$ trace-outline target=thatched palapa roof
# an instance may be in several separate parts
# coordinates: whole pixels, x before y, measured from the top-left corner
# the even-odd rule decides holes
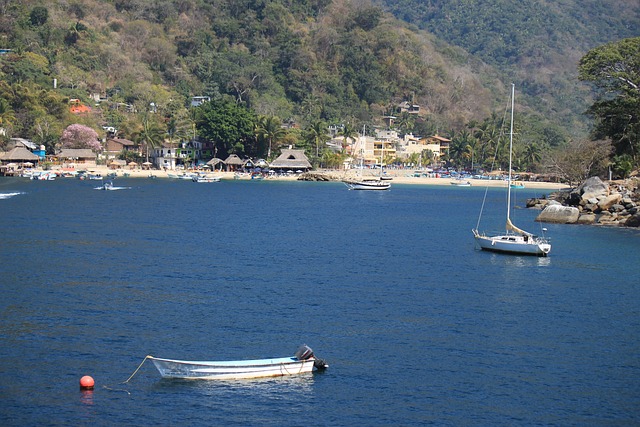
[[[55,156],[61,159],[96,159],[96,154],[90,149],[63,149]]]
[[[304,150],[288,149],[284,149],[278,158],[271,162],[270,167],[273,169],[311,169],[311,165],[307,157],[304,153]]]
[[[240,157],[235,154],[232,154],[223,162],[227,165],[235,165],[240,166],[244,163]]]
[[[5,161],[38,161],[39,157],[35,154],[30,151],[23,146],[17,146],[8,152],[4,153],[0,158],[0,160]]]

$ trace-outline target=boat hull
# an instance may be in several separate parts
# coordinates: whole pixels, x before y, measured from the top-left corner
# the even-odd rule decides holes
[[[231,380],[261,378],[301,374],[311,372],[314,367],[315,358],[300,360],[294,357],[237,361],[221,361],[217,362],[201,361],[186,361],[149,357],[163,378],[221,380]]]
[[[386,190],[390,189],[390,183],[380,180],[373,180],[369,181],[344,181],[345,185],[351,190]]]
[[[495,236],[488,236],[482,235],[474,231],[474,236],[476,241],[481,249],[494,252],[513,254],[537,256],[543,257],[547,256],[551,249],[550,244],[545,240],[533,237],[525,239],[524,236],[511,234]]]

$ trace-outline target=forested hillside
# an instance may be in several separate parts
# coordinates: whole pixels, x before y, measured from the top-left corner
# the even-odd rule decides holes
[[[554,116],[561,122],[582,129],[585,124],[580,116],[590,104],[590,89],[578,81],[577,63],[591,49],[610,42],[640,35],[640,2],[632,0],[518,0],[382,0],[386,7],[398,18],[416,25],[450,44],[458,46],[496,68],[503,81],[514,81],[527,98],[526,103],[538,112],[550,116]]]
[[[190,96],[229,96],[260,114],[277,116],[303,125],[321,119],[329,123],[375,121],[394,103],[406,100],[420,103],[432,128],[459,127],[472,118],[486,117],[492,109],[493,89],[500,84],[481,63],[472,59],[461,50],[447,46],[426,34],[409,30],[377,7],[365,2],[314,0],[302,1],[280,0],[273,1],[225,0],[214,3],[196,0],[130,1],[87,0],[74,2],[6,1],[1,2],[0,48],[12,49],[12,53],[2,56],[2,96],[11,101],[18,118],[13,125],[13,133],[33,136],[47,131],[60,134],[60,100],[77,98],[90,105],[89,94],[97,94],[111,103],[140,104],[154,103],[160,110],[173,110],[188,105]],[[119,111],[105,110],[101,117],[110,126],[120,126],[125,119]],[[58,88],[52,91],[54,78]]]
[[[346,124],[350,130],[382,123],[382,115],[399,112],[393,107],[403,101],[421,105],[419,120],[400,116],[396,124],[403,130],[421,134],[461,135],[461,147],[466,147],[470,129],[486,134],[490,126],[494,132],[508,95],[508,83],[515,80],[519,92],[528,95],[519,99],[523,143],[536,142],[539,150],[560,145],[573,134],[586,131],[586,119],[580,114],[590,106],[588,87],[577,82],[577,62],[588,48],[599,43],[638,32],[638,6],[621,0],[556,3],[530,0],[511,2],[389,0],[386,4],[365,0],[157,0],[74,0],[68,1],[0,0],[0,71],[0,115],[6,135],[28,137],[52,149],[69,123],[84,123],[104,135],[103,125],[117,128],[121,137],[144,139],[162,129],[171,139],[198,125],[189,104],[192,96],[205,96],[247,108],[265,123],[289,122],[299,129],[321,130],[320,124]],[[69,102],[74,99],[91,108],[90,114],[71,114]],[[266,145],[226,147],[263,156]],[[304,139],[292,133],[290,141]],[[388,9],[410,24],[393,17]]]

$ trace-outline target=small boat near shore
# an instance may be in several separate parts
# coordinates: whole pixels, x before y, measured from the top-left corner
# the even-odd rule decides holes
[[[221,178],[221,177],[217,176],[207,175],[199,175],[197,176],[193,176],[192,179],[193,182],[202,183],[207,183],[220,182]]]
[[[249,379],[302,374],[311,372],[315,369],[320,371],[329,367],[324,360],[316,358],[312,350],[308,346],[304,345],[298,349],[293,357],[287,357],[263,359],[230,361],[190,361],[158,358],[151,356],[147,356],[153,363],[163,378],[186,379],[227,380]]]
[[[388,181],[384,181],[380,179],[365,179],[361,180],[346,180],[342,182],[351,190],[389,190],[391,185]]]
[[[451,181],[450,184],[454,186],[463,187],[469,187],[471,186],[471,182],[467,180],[461,179],[456,179],[455,181]]]
[[[110,191],[119,190],[130,189],[130,187],[120,187],[114,186],[112,182],[108,181],[103,184],[103,185],[98,187],[94,187],[95,190],[103,190]]]

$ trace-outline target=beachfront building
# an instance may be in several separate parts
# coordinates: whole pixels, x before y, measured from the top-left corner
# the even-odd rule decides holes
[[[171,143],[163,142],[162,146],[154,149],[152,155],[155,164],[161,169],[171,170],[175,170],[177,165],[177,144]]]
[[[301,171],[305,172],[311,169],[312,165],[302,149],[297,149],[290,148],[286,149],[283,149],[280,155],[269,165],[270,169],[283,172],[290,171],[294,172]]]
[[[229,171],[236,171],[241,169],[243,165],[243,161],[239,156],[235,154],[230,154],[224,161],[225,166],[226,164],[226,170]]]
[[[101,155],[101,158],[103,158],[107,164],[112,160],[117,159],[121,153],[126,152],[132,152],[137,155],[142,156],[142,152],[140,150],[140,146],[134,142],[130,140],[122,138],[107,138],[105,142],[105,149]]]
[[[80,165],[85,166],[96,166],[96,154],[90,149],[62,149],[60,152],[53,156],[55,162],[61,165],[65,168],[74,168]]]
[[[433,155],[435,161],[447,153],[448,153],[449,147],[451,141],[449,139],[436,135],[424,138],[416,137],[411,134],[405,134],[402,142],[398,144],[398,158],[407,159],[413,154],[421,155],[425,151],[431,151]]]
[[[372,167],[379,164],[389,158],[395,159],[397,155],[397,146],[401,140],[398,136],[397,132],[389,129],[375,131],[375,137],[365,136],[358,136],[353,143],[348,146],[346,151],[351,157],[351,167]]]
[[[9,142],[8,147],[12,148],[21,147],[25,148],[34,154],[38,156],[40,161],[44,160],[46,156],[46,151],[44,145],[39,145],[27,139],[23,138],[19,138],[15,137],[16,138],[10,138]]]
[[[376,130],[376,136],[373,142],[373,156],[376,162],[374,164],[384,163],[387,158],[395,159],[397,155],[397,146],[401,140],[399,137],[397,132],[389,129],[382,130]]]

